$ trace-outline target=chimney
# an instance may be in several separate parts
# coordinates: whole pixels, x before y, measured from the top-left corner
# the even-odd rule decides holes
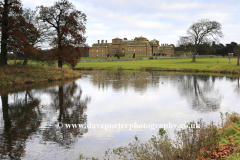
[[[105,40],[105,43],[107,43],[107,40]]]
[[[127,38],[124,38],[124,40],[127,40]]]
[[[99,45],[99,41],[98,39],[98,43]]]
[[[102,45],[104,42],[104,40],[102,40]]]

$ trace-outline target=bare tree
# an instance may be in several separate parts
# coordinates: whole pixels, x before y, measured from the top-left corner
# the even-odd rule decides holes
[[[240,53],[240,45],[237,45],[234,49],[234,54],[236,54],[238,58],[237,63],[237,65],[239,65],[239,61]]]
[[[40,23],[43,23],[49,27],[55,34],[55,36],[52,36],[52,42],[51,44],[53,47],[51,54],[47,59],[50,60],[58,60],[58,68],[62,68],[63,63],[70,64],[73,68],[78,62],[77,57],[81,57],[81,52],[80,47],[84,47],[88,50],[88,46],[85,45],[86,39],[83,35],[85,34],[86,28],[86,15],[80,11],[76,10],[73,4],[67,0],[60,0],[55,2],[53,6],[47,7],[41,6],[37,7],[39,11],[37,19]]]
[[[191,42],[190,37],[186,36],[180,36],[179,40],[178,41],[178,45],[181,46],[181,45],[185,47],[190,44],[191,44]]]
[[[182,51],[176,52],[177,57],[178,56],[182,55],[182,54],[187,52],[187,50],[188,52],[191,47],[192,49],[192,42],[191,37],[185,36],[180,36],[180,37],[177,43],[180,48],[182,48],[182,49]],[[183,48],[181,47],[185,47]]]
[[[209,41],[212,37],[217,43],[219,41],[218,37],[222,38],[224,36],[221,30],[221,24],[215,21],[210,21],[207,19],[203,19],[196,23],[193,23],[187,31],[188,39],[189,42],[189,39],[194,46],[194,50],[192,62],[196,62],[196,58],[197,48],[198,45]]]

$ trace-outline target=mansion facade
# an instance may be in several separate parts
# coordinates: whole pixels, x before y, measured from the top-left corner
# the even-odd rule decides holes
[[[150,41],[146,38],[141,36],[142,37],[137,37],[136,36],[134,40],[127,40],[127,38],[119,39],[121,38],[116,38],[112,39],[112,43],[107,43],[107,39],[106,41],[102,40],[100,44],[99,40],[98,39],[98,43],[94,43],[91,48],[90,46],[89,53],[89,57],[94,57],[123,56],[133,56],[135,53],[135,56],[158,56],[156,55],[163,56],[171,56],[175,53],[174,52],[173,46],[167,44],[163,44],[159,45],[159,41],[155,39],[154,39]]]

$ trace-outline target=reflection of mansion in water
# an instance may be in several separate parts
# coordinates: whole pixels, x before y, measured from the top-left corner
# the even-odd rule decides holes
[[[99,40],[98,39],[98,43],[94,43],[90,48],[89,53],[89,57],[103,57],[119,55],[120,56],[133,56],[135,53],[135,56],[153,56],[157,55],[162,56],[171,56],[175,53],[174,52],[173,46],[167,44],[163,44],[159,45],[159,41],[155,39],[154,39],[150,41],[146,38],[141,36],[142,37],[137,37],[136,36],[134,40],[127,40],[127,38],[122,39],[118,38],[116,38],[112,39],[112,43],[107,43],[107,39],[106,41],[102,40],[100,44]]]

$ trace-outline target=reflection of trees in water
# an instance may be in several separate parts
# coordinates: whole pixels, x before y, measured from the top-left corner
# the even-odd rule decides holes
[[[148,88],[157,89],[161,89],[161,85],[168,83],[172,83],[173,85],[177,86],[180,91],[181,95],[187,99],[193,109],[201,111],[205,111],[209,110],[214,111],[218,110],[220,108],[221,100],[221,95],[219,95],[219,91],[215,89],[214,84],[216,77],[212,76],[195,75],[193,76],[186,74],[173,73],[161,72],[125,72],[120,71],[116,72],[108,71],[95,71],[85,73],[92,75],[90,79],[94,85],[98,85],[98,87],[104,89],[105,87],[112,86],[115,91],[118,91],[122,89],[129,89],[131,86],[136,91],[144,93]],[[220,79],[223,77],[217,77]]]
[[[48,91],[48,93],[50,93],[52,101],[51,105],[54,109],[59,111],[58,120],[57,125],[52,125],[48,127],[45,128],[42,133],[43,137],[42,138],[43,141],[52,141],[57,143],[61,146],[68,147],[75,141],[77,137],[82,135],[88,131],[87,128],[78,128],[80,127],[68,129],[64,124],[81,124],[86,125],[87,123],[87,116],[85,112],[87,108],[87,104],[90,102],[90,98],[86,96],[83,100],[82,94],[82,90],[78,88],[78,85],[74,82],[73,84],[58,87],[58,91],[53,89]],[[59,127],[58,123],[59,124],[63,124],[63,126]]]
[[[2,109],[4,125],[2,132],[0,129],[0,159],[20,159],[21,156],[23,156],[25,147],[25,142],[32,133],[36,132],[41,122],[41,113],[38,107],[39,102],[40,101],[33,97],[33,96],[31,92],[30,91],[26,91],[24,99],[20,99],[15,102],[16,103],[10,104],[9,105],[8,98],[8,94],[1,95],[2,105]]]
[[[67,85],[62,85],[57,88],[57,90],[53,89],[57,87],[52,87],[47,89],[43,89],[33,90],[29,89],[25,91],[24,96],[22,99],[18,97],[18,93],[14,93],[14,102],[9,103],[9,94],[5,93],[1,93],[2,107],[2,113],[3,115],[0,121],[2,121],[2,129],[0,126],[0,159],[20,159],[24,154],[26,146],[26,141],[32,134],[37,134],[42,137],[42,141],[51,141],[57,143],[58,145],[67,147],[75,141],[77,136],[80,136],[88,131],[84,129],[74,128],[68,129],[65,127],[48,126],[42,130],[42,128],[39,129],[41,123],[44,116],[44,108],[45,110],[46,106],[39,107],[40,101],[33,95],[39,95],[39,93],[50,93],[51,98],[52,102],[46,114],[48,114],[51,109],[57,111],[58,116],[58,120],[56,123],[58,124],[59,122],[73,124],[86,124],[87,118],[85,111],[87,109],[87,105],[90,101],[90,97],[83,97],[82,90],[74,83]],[[50,115],[45,115],[47,117]]]
[[[155,88],[159,86],[159,83],[161,78],[165,79],[166,77],[170,77],[174,74],[172,73],[168,74],[164,73],[154,72],[126,72],[120,71],[116,72],[110,71],[93,71],[85,73],[91,75],[90,81],[91,80],[95,86],[98,86],[98,88],[106,89],[110,86],[112,86],[113,90],[117,92],[123,90],[121,89],[127,90],[131,88],[132,88],[136,91],[142,92],[142,93],[146,91],[148,87],[153,87]]]
[[[237,79],[237,85],[235,85],[235,87],[234,91],[239,95],[240,95],[240,87],[239,76]]]
[[[187,75],[183,75],[179,77],[178,82],[178,88],[180,91],[181,96],[186,97],[188,101],[191,105],[193,109],[203,112],[208,111],[216,111],[220,108],[221,100],[221,95],[219,95],[219,91],[214,88],[215,76],[211,81],[210,76],[206,76],[194,75],[193,76]]]
[[[234,87],[234,92],[238,93],[236,94],[239,95],[240,95],[240,86],[239,77],[234,78],[236,77],[226,77],[226,81],[227,80],[233,83]]]

